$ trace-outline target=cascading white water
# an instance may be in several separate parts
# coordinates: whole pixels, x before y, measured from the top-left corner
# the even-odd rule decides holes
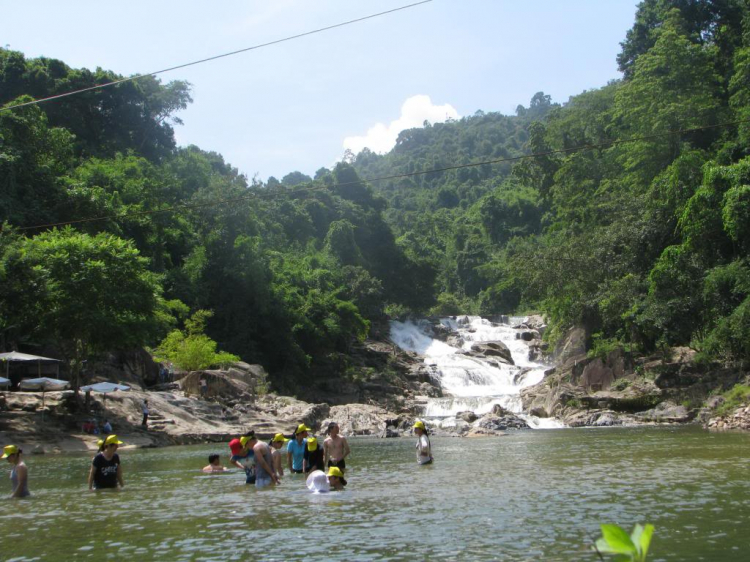
[[[513,324],[522,322],[524,318],[510,318],[511,324],[496,324],[480,317],[461,317],[461,322],[451,318],[440,319],[441,324],[452,331],[458,341],[463,341],[461,347],[454,347],[427,334],[429,328],[426,322],[419,324],[412,322],[391,322],[390,337],[401,348],[424,356],[424,361],[449,397],[429,399],[425,407],[424,416],[438,421],[453,417],[460,412],[470,410],[480,415],[490,412],[495,404],[521,416],[533,427],[562,427],[557,420],[545,420],[523,414],[520,393],[521,388],[540,383],[548,366],[528,360],[529,346],[516,336],[521,330],[512,328]],[[510,349],[515,366],[465,354],[475,343],[501,341]]]

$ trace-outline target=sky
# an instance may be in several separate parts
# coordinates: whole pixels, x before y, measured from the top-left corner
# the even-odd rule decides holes
[[[366,146],[377,152],[388,152],[401,129],[473,115],[478,110],[511,114],[539,91],[549,94],[554,102],[564,103],[572,96],[620,78],[615,58],[634,18],[638,0],[435,0],[424,4],[332,30],[159,75],[161,81],[186,80],[191,83],[194,102],[178,114],[185,124],[175,126],[177,143],[219,153],[242,173],[262,181],[298,170],[309,175],[340,160],[347,148],[355,153]],[[73,68],[103,68],[125,75],[142,74],[296,35],[413,3],[418,0],[227,0],[220,2],[185,0],[179,3],[136,0],[125,2],[39,0],[34,2],[5,2],[0,27],[0,45],[23,52],[29,58],[41,56],[60,59]]]

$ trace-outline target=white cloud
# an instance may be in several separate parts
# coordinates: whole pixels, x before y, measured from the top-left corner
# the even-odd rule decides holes
[[[374,152],[382,154],[391,150],[395,145],[399,133],[406,129],[422,127],[425,120],[435,123],[443,122],[450,118],[454,119],[458,118],[458,112],[450,104],[440,105],[434,105],[428,95],[416,95],[407,99],[401,107],[401,114],[399,118],[393,121],[387,126],[382,123],[378,123],[368,130],[366,135],[346,137],[343,142],[343,148],[351,150],[355,154],[360,152],[366,147]]]

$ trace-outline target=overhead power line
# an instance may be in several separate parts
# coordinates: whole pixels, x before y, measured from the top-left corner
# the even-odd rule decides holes
[[[407,173],[361,179],[348,182],[343,182],[324,187],[332,188],[406,178],[467,168],[511,162],[562,154],[591,151],[627,143],[644,141],[674,135],[678,135],[750,123],[750,119],[740,120],[693,128],[682,129],[623,139],[615,139],[598,143],[552,150],[513,157],[508,157],[463,164]],[[61,222],[15,228],[20,231],[49,228],[100,221],[117,221],[129,218],[165,213],[171,213],[245,201],[265,195],[277,196],[277,192],[256,190],[249,194],[237,197],[214,200],[201,203],[178,205],[167,208],[87,218]],[[303,190],[308,191],[319,190],[323,188],[315,186]]]
[[[35,105],[82,93],[117,85],[123,83],[137,80],[147,76],[152,76],[203,63],[286,42],[364,21],[432,2],[434,0],[423,0],[411,4],[347,21],[306,32],[222,54],[190,62],[148,73],[136,75],[109,82],[51,96],[15,105],[0,107],[0,112],[7,111],[28,106]]]

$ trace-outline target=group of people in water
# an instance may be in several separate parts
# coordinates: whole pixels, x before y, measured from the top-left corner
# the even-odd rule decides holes
[[[306,486],[311,492],[320,493],[336,490],[343,490],[347,483],[345,476],[347,458],[351,452],[347,439],[340,434],[338,423],[332,422],[328,425],[322,447],[305,424],[299,424],[290,440],[279,432],[267,443],[258,439],[253,431],[230,441],[229,446],[231,452],[230,463],[245,472],[247,484],[253,484],[258,489],[280,484],[285,468],[292,474],[307,474]],[[93,490],[124,487],[123,472],[118,451],[119,446],[124,444],[115,434],[98,441],[99,450],[92,461],[88,477],[88,489]],[[28,469],[22,458],[22,451],[17,445],[6,445],[1,459],[6,459],[11,466],[12,498],[29,497]],[[418,438],[416,446],[418,463],[422,465],[433,463],[428,431],[423,421],[418,421],[412,426]],[[208,458],[209,464],[202,469],[204,473],[221,473],[230,470],[222,464],[220,454],[211,454]],[[281,452],[286,444],[286,459]]]

